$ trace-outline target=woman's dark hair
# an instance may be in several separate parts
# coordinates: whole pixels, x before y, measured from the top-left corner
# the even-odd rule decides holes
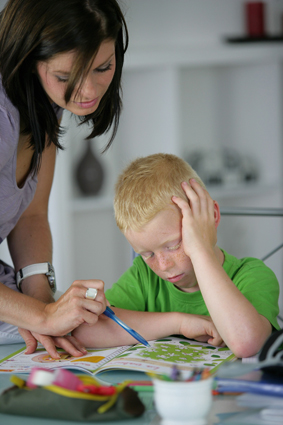
[[[128,34],[126,24],[120,8],[116,0],[9,0],[0,15],[0,70],[3,86],[9,98],[19,111],[23,128],[23,133],[31,136],[30,143],[34,150],[31,170],[36,173],[40,167],[41,155],[46,145],[46,134],[48,144],[54,143],[58,148],[62,148],[58,140],[61,131],[53,108],[39,80],[36,70],[37,61],[45,61],[57,54],[72,51],[76,51],[76,58],[71,71],[65,95],[66,104],[70,99],[72,94],[77,86],[87,74],[97,52],[102,42],[108,40],[115,40],[116,67],[114,76],[108,89],[95,112],[84,117],[80,117],[81,123],[92,122],[92,130],[88,138],[92,138],[108,131],[113,126],[112,134],[105,150],[111,145],[117,131],[122,104],[121,99],[121,76],[124,59],[124,55],[128,45]]]

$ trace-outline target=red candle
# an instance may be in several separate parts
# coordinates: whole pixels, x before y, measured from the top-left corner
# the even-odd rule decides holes
[[[265,6],[264,2],[260,1],[258,2],[247,2],[245,5],[246,25],[247,33],[249,37],[263,37],[266,35],[265,30]]]

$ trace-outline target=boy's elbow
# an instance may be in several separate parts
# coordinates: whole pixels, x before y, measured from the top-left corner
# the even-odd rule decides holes
[[[255,332],[247,333],[245,336],[238,338],[230,343],[229,346],[230,349],[234,354],[237,358],[244,358],[254,356],[261,350],[266,340],[272,331],[268,332]]]
[[[229,347],[230,349],[237,358],[244,358],[253,356],[257,354],[260,349],[258,343],[249,342],[243,341],[241,341],[235,344],[231,344]]]

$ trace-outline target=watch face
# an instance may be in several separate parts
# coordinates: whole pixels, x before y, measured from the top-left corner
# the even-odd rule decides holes
[[[55,272],[53,266],[49,263],[48,262],[49,271],[45,274],[47,275],[50,287],[54,294],[56,291],[56,285]]]
[[[55,291],[56,293],[56,287],[55,276],[48,276],[48,279],[50,287],[54,293]]]

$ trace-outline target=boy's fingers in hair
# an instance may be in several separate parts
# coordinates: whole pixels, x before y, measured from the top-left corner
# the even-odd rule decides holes
[[[183,181],[181,184],[182,188],[186,194],[190,199],[194,199],[196,200],[198,199],[198,195],[197,192],[193,186],[190,182]]]
[[[191,185],[186,182],[182,182],[181,186],[185,193],[189,201],[190,205],[190,207],[193,211],[194,212],[199,212],[200,210],[200,199],[197,193]]]
[[[210,196],[207,190],[203,187],[194,179],[190,179],[189,183],[200,199],[204,199],[206,200],[210,198]]]
[[[209,192],[194,179],[190,179],[189,184],[190,182],[190,185],[200,198],[210,198]]]
[[[182,212],[184,217],[184,213],[191,215],[191,210],[190,203],[185,201],[185,200],[181,198],[176,196],[172,196],[171,201],[178,206]]]
[[[199,197],[200,203],[202,210],[208,211],[210,214],[214,212],[214,202],[210,195],[208,191],[204,188],[194,179],[190,179],[190,183],[192,187],[195,191]]]

